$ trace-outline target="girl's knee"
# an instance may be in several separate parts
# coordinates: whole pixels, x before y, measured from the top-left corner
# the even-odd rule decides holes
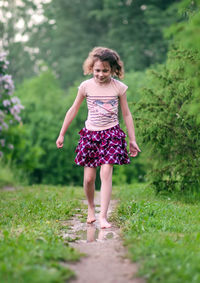
[[[95,179],[97,179],[93,176],[85,176],[84,179],[84,186],[89,186],[94,184],[95,183]]]
[[[94,184],[95,183],[96,175],[96,169],[94,168],[85,167],[84,170],[84,182],[83,180],[84,186],[89,186]]]
[[[105,180],[109,180],[112,179],[113,167],[113,165],[109,164],[104,164],[106,165],[102,165],[101,168],[100,173],[100,177],[101,181]]]

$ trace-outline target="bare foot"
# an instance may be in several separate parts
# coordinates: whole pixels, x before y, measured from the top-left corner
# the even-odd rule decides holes
[[[90,224],[96,221],[95,214],[95,206],[91,207],[88,206],[88,211],[87,224]]]
[[[88,225],[87,230],[87,242],[91,242],[95,241],[95,234],[96,228],[95,224],[90,224],[92,225]]]
[[[112,226],[111,223],[110,223],[105,219],[107,218],[100,218],[99,220],[101,229],[108,228],[110,228]]]

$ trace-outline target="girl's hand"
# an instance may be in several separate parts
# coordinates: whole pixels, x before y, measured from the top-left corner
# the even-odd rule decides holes
[[[57,148],[62,148],[63,147],[64,137],[65,136],[60,135],[59,136],[56,142]]]
[[[140,153],[141,151],[138,146],[136,142],[137,141],[131,141],[133,142],[129,142],[129,153],[131,157],[136,157],[139,151]]]

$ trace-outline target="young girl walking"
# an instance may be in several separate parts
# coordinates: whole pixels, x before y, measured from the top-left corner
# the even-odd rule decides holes
[[[127,86],[118,80],[112,77],[115,76],[122,80],[124,73],[123,63],[117,52],[111,49],[100,47],[95,47],[89,54],[83,65],[84,75],[93,74],[92,78],[84,81],[80,84],[76,98],[73,104],[66,114],[59,136],[56,142],[58,148],[63,148],[64,136],[69,126],[76,115],[83,100],[86,98],[88,110],[88,116],[83,129],[79,132],[80,138],[76,151],[77,155],[75,159],[76,164],[84,167],[84,189],[88,202],[88,212],[87,223],[92,223],[96,221],[95,214],[94,196],[96,173],[96,168],[100,165],[101,193],[101,209],[99,218],[100,228],[110,228],[111,226],[107,219],[107,213],[112,191],[112,182],[113,164],[117,164],[121,165],[130,163],[130,161],[126,147],[125,134],[120,128],[118,118],[118,102],[120,102],[123,117],[128,131],[129,141],[129,152],[131,157],[135,157],[140,150],[136,142],[133,120],[127,102],[126,94]]]

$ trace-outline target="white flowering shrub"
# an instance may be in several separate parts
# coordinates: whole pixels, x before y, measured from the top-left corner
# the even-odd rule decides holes
[[[6,53],[0,53],[0,157],[2,157],[3,156],[5,151],[9,149],[10,150],[14,149],[14,145],[9,142],[9,139],[7,134],[9,130],[10,127],[12,127],[17,124],[21,121],[20,113],[23,108],[24,110],[24,107],[22,106],[18,97],[13,96],[14,88],[14,84],[11,76],[7,74],[7,70],[9,62],[6,59]]]

